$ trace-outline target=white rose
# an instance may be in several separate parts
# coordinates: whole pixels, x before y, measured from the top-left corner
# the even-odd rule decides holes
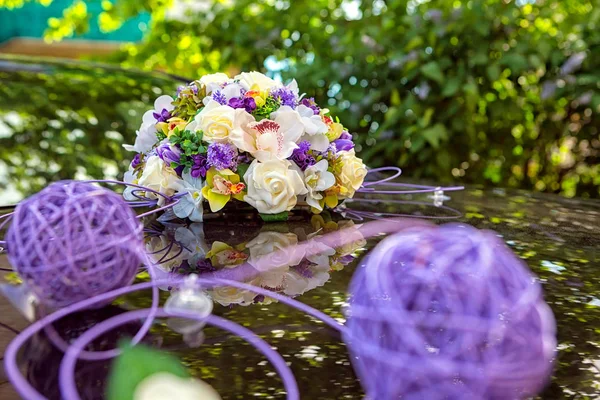
[[[215,288],[211,290],[210,294],[214,301],[215,301],[223,306],[228,306],[233,304],[245,306],[252,304],[256,295],[255,293],[247,290],[229,286],[221,286]],[[246,283],[254,285],[254,282],[248,282]]]
[[[145,168],[137,184],[164,194],[167,196],[171,196],[183,188],[183,182],[177,175],[174,169],[164,163],[164,161],[157,156],[151,156],[147,158]],[[158,204],[163,205],[165,201],[163,197],[150,192],[146,192],[146,196],[150,198],[158,198]]]
[[[340,158],[340,162],[342,166],[341,171],[338,178],[343,187],[348,191],[341,196],[349,198],[353,197],[355,192],[362,186],[365,177],[367,173],[367,169],[366,167],[360,158],[356,157],[354,149],[347,151],[341,151],[337,153]]]
[[[323,199],[322,192],[335,184],[335,178],[333,174],[327,170],[328,168],[328,164],[327,160],[323,159],[308,168],[304,171],[304,181],[308,191],[306,198],[306,202],[311,206],[322,211],[322,207],[319,201]]]
[[[235,113],[235,109],[226,105],[222,105],[211,99],[206,106],[202,110],[186,128],[192,131],[203,130],[203,140],[210,143],[217,142],[224,143],[229,141],[229,136],[234,126]]]
[[[259,72],[254,71],[252,72],[245,72],[238,75],[233,80],[239,80],[240,85],[241,85],[247,90],[251,90],[266,91],[276,86],[280,85],[279,83]]]
[[[306,193],[307,191],[300,175],[295,169],[290,169],[292,164],[287,160],[273,160],[261,163],[254,160],[243,177],[247,185],[247,194],[243,199],[255,208],[261,213],[268,214],[275,214],[290,210],[296,205],[298,196]]]
[[[257,270],[263,272],[299,264],[303,257],[296,249],[298,242],[298,237],[293,233],[267,232],[262,232],[257,236],[246,244],[246,248],[251,252],[247,262],[252,265]]]
[[[167,399],[188,400],[221,400],[220,395],[208,384],[198,379],[190,378],[182,378],[167,372],[161,372],[150,375],[146,378],[137,386],[132,400],[163,400]]]
[[[212,93],[215,89],[220,89],[223,84],[229,81],[229,77],[223,73],[217,73],[205,75],[200,79],[200,83],[206,87],[206,94]]]
[[[292,297],[297,296],[321,286],[322,286],[330,279],[330,275],[327,269],[325,270],[320,270],[315,268],[310,270],[310,276],[305,276],[292,269],[286,273],[284,280],[285,280],[285,285],[283,291],[284,294]]]

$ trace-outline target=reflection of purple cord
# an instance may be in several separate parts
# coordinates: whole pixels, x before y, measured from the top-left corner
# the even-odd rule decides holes
[[[45,398],[36,391],[22,375],[17,364],[17,355],[20,348],[35,334],[50,324],[69,314],[122,295],[139,290],[150,288],[157,291],[157,286],[179,284],[183,283],[183,276],[171,279],[159,280],[138,284],[114,290],[68,306],[35,322],[24,330],[12,341],[6,349],[4,363],[7,376],[20,395],[29,400],[45,400]],[[331,317],[322,312],[289,297],[255,286],[229,280],[198,278],[198,284],[221,284],[247,290],[270,297],[306,313],[335,329],[344,332],[346,328]],[[80,358],[88,360],[102,360],[112,358],[120,354],[118,349],[99,352],[78,352]],[[145,335],[157,314],[161,314],[157,306],[144,311],[147,318],[136,337]]]
[[[282,379],[287,395],[287,400],[296,400],[300,398],[297,383],[292,372],[280,354],[267,343],[250,330],[230,321],[213,315],[203,318],[196,314],[188,312],[167,312],[163,309],[159,309],[155,316],[160,317],[166,317],[175,316],[202,321],[228,331],[244,339],[262,353],[273,365]],[[148,317],[151,311],[146,309],[127,312],[104,321],[96,325],[84,333],[70,346],[61,363],[59,377],[62,397],[66,400],[80,400],[75,381],[75,368],[79,354],[86,345],[107,331],[135,320]]]
[[[363,221],[364,219],[381,220],[385,220],[396,217],[401,217],[427,219],[437,219],[444,220],[460,218],[463,214],[455,209],[444,205],[436,206],[430,202],[416,201],[412,201],[393,199],[386,200],[362,198],[354,198],[346,201],[342,206],[335,210],[344,216],[359,221]],[[363,210],[355,210],[348,206],[348,204],[357,203],[382,203],[380,202],[396,204],[419,205],[430,206],[450,212],[453,215],[443,216],[426,216],[406,214],[396,213],[375,212]]]

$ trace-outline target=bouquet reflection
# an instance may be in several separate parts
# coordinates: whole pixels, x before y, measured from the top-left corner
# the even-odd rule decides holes
[[[162,276],[197,274],[201,276],[213,276],[239,281],[292,297],[298,296],[326,284],[334,273],[341,270],[353,260],[366,243],[353,221],[336,218],[336,214],[313,215],[309,220],[283,222],[274,224],[263,224],[253,221],[246,222],[221,220],[201,223],[184,220],[170,220],[170,216],[162,216],[146,222],[146,249],[157,266],[156,271]],[[223,286],[209,289],[208,293],[215,302],[224,306],[260,304],[269,304],[273,299],[242,289]],[[351,233],[351,240],[340,238],[339,242],[326,244],[319,240],[322,235],[343,229]],[[307,246],[298,246],[301,242]]]

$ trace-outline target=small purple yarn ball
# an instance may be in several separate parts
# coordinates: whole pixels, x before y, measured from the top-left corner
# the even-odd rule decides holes
[[[349,346],[353,364],[369,399],[444,399],[448,400],[469,399],[505,400],[522,399],[535,395],[546,383],[552,370],[556,344],[556,326],[552,312],[543,299],[541,286],[523,262],[509,250],[494,232],[477,230],[471,226],[450,224],[438,227],[411,229],[396,234],[382,241],[366,258],[353,277],[350,288],[346,342]]]
[[[131,284],[141,263],[144,252],[142,231],[143,227],[133,211],[121,196],[109,190],[89,183],[74,181],[63,181],[54,183],[17,205],[7,235],[8,260],[42,303],[53,308],[58,308]]]

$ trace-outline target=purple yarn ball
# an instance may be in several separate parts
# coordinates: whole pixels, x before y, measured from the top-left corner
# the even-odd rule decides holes
[[[58,308],[131,284],[143,259],[144,250],[142,231],[143,227],[133,211],[121,196],[107,189],[89,183],[74,181],[55,182],[17,205],[7,235],[8,258],[15,269],[42,303],[53,308]]]
[[[369,254],[352,279],[348,312],[348,332],[345,338],[350,350],[353,364],[369,399],[477,399],[504,400],[523,399],[534,395],[543,387],[551,373],[556,344],[556,326],[552,312],[543,299],[541,286],[523,262],[515,256],[492,231],[480,231],[467,225],[446,225],[438,227],[410,229],[385,239]]]

